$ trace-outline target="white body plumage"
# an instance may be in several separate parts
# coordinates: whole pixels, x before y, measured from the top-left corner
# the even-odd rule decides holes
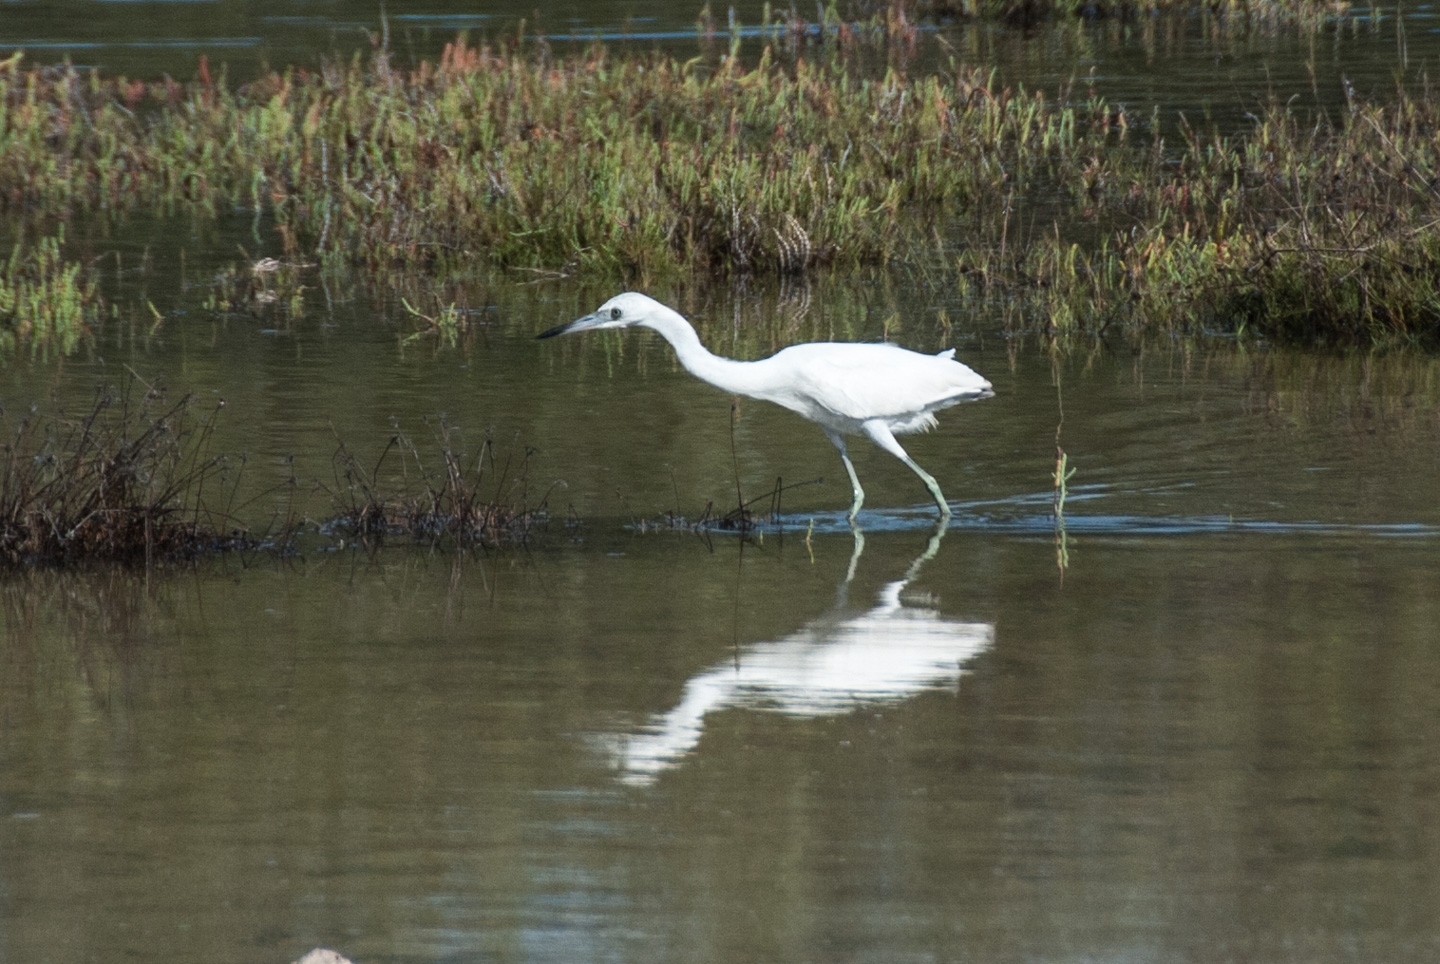
[[[954,358],[953,348],[932,356],[881,343],[808,343],[788,347],[768,358],[741,362],[714,355],[702,345],[693,327],[681,315],[645,295],[631,292],[610,299],[592,314],[544,332],[540,338],[588,330],[641,326],[657,331],[670,343],[682,365],[695,376],[725,391],[778,404],[818,424],[839,450],[852,485],[853,500],[848,517],[853,521],[865,497],[846,450],[845,435],[863,435],[904,462],[924,481],[944,518],[951,512],[935,480],[909,457],[893,436],[929,430],[937,425],[936,412],[962,402],[993,397],[991,383]]]

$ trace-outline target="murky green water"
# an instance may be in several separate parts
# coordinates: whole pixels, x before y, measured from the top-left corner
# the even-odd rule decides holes
[[[1061,586],[1047,539],[953,531],[915,577],[902,584],[928,533],[870,534],[847,587],[850,539],[836,535],[709,551],[689,537],[605,538],[513,559],[334,558],[177,578],[36,576],[4,587],[3,739],[4,960],[285,961],[316,942],[340,946],[358,960],[1407,961],[1436,954],[1437,764],[1436,549],[1431,541],[1263,534],[1085,538]]]
[[[904,466],[867,446],[853,450],[871,498],[858,544],[840,520],[849,495],[832,448],[813,425],[755,404],[739,410],[732,462],[730,400],[677,370],[661,340],[642,331],[536,343],[532,334],[591,305],[591,293],[547,285],[494,291],[483,338],[401,349],[402,321],[371,316],[360,296],[275,330],[265,318],[169,322],[153,335],[119,335],[85,358],[15,366],[5,404],[55,391],[78,401],[97,382],[126,372],[227,397],[218,447],[250,452],[252,477],[326,473],[336,433],[373,456],[396,423],[418,434],[442,412],[465,438],[531,447],[531,490],[562,480],[581,527],[554,526],[531,550],[462,557],[407,549],[226,560],[181,573],[29,574],[4,582],[0,691],[0,955],[6,961],[288,961],[315,944],[336,945],[358,961],[1152,961],[1410,961],[1440,953],[1440,771],[1433,754],[1440,714],[1440,522],[1432,487],[1440,462],[1440,361],[1406,356],[1367,359],[1102,345],[1058,359],[999,337],[983,317],[937,331],[944,293],[839,285],[815,289],[808,306],[720,298],[691,308],[713,346],[747,351],[768,335],[759,315],[791,311],[793,337],[877,337],[886,320],[917,348],[950,341],[996,384],[997,398],[947,412],[940,431],[908,444],[957,502],[955,523],[938,539],[923,490]],[[742,489],[824,477],[785,494],[786,529],[753,541],[634,529],[631,522],[732,504],[737,466]],[[1062,544],[1051,510],[1056,431],[1074,466]]]
[[[119,305],[153,303],[163,319],[128,310],[74,357],[7,359],[0,394],[6,412],[82,411],[98,386],[146,383],[216,404],[214,450],[247,460],[238,501],[257,526],[286,507],[292,474],[306,514],[324,516],[340,441],[369,465],[398,429],[427,451],[441,422],[471,457],[492,439],[496,491],[550,504],[555,520],[528,549],[464,555],[392,546],[376,554],[311,546],[299,558],[233,557],[174,572],[21,573],[0,583],[0,962],[285,962],[322,943],[361,961],[1408,962],[1440,956],[1440,508],[1440,360],[1422,356],[1346,357],[1107,339],[1053,357],[942,287],[869,277],[777,291],[653,292],[685,309],[714,350],[752,358],[797,340],[888,338],[930,352],[949,345],[995,384],[996,398],[945,412],[939,432],[905,441],[956,504],[952,526],[936,534],[926,493],[906,467],[861,442],[851,449],[869,497],[858,539],[842,522],[849,486],[821,432],[785,411],[730,400],[681,372],[659,337],[636,331],[536,342],[533,334],[590,310],[610,292],[550,281],[446,287],[475,323],[455,344],[422,335],[388,290],[308,274],[305,312],[211,313],[201,307],[219,268],[274,241],[249,223],[76,226],[72,238],[123,256],[102,269]],[[1129,71],[1168,105],[1192,41],[1144,50],[1100,27],[1057,34],[992,34],[966,56],[1020,50],[1005,69],[1098,42],[1099,73]],[[781,527],[751,541],[652,528],[670,512],[693,518],[766,491],[784,480]],[[1052,482],[1058,442],[1076,470],[1059,526]],[[1242,69],[1304,74],[1307,62],[1289,55]],[[15,4],[22,16],[66,6]],[[241,8],[217,3],[215,24]]]

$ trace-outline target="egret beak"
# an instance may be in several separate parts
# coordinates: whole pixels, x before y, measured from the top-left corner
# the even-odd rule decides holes
[[[536,339],[545,339],[561,335],[604,328],[625,327],[625,324],[614,321],[607,314],[603,314],[597,311],[576,320],[555,327],[538,334]]]

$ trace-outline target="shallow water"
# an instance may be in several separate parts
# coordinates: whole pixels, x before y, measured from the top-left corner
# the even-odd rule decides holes
[[[1062,583],[1047,539],[957,531],[900,587],[931,539],[918,531],[869,534],[847,585],[854,548],[846,535],[706,547],[690,535],[614,539],[483,561],[396,555],[372,561],[347,555],[172,578],[37,576],[5,587],[3,852],[6,960],[288,960],[316,942],[340,947],[357,960],[1143,960],[1404,961],[1433,956],[1437,943],[1435,727],[1440,691],[1434,634],[1439,563],[1433,541],[1256,534],[1087,539]]]
[[[390,291],[307,273],[305,311],[206,312],[216,271],[240,257],[276,253],[265,224],[74,225],[73,242],[103,254],[106,291],[119,306],[154,304],[162,320],[128,310],[75,355],[6,358],[0,396],[7,417],[86,411],[99,387],[195,395],[215,452],[231,456],[235,512],[260,529],[279,514],[327,515],[341,443],[368,467],[400,431],[434,464],[441,431],[472,465],[491,439],[484,484],[502,498],[548,503],[553,521],[526,548],[469,554],[394,545],[372,555],[311,535],[299,557],[233,556],[173,571],[26,572],[0,580],[0,961],[290,961],[317,943],[372,961],[1416,961],[1440,953],[1440,768],[1434,758],[1440,709],[1440,361],[1424,356],[1343,357],[1211,343],[1093,341],[1056,354],[1005,334],[1001,317],[938,286],[871,277],[768,290],[652,292],[684,309],[715,351],[751,358],[800,340],[892,340],[925,352],[949,346],[996,385],[996,398],[944,412],[939,431],[904,442],[947,491],[956,517],[938,534],[926,492],[904,466],[860,441],[851,449],[869,497],[857,538],[842,519],[850,495],[836,453],[818,430],[789,413],[715,393],[680,370],[657,335],[633,331],[536,342],[534,334],[590,310],[610,293],[563,282],[446,284],[473,324],[455,343],[422,335]],[[1060,81],[1090,63],[1168,108],[1252,102],[1232,70],[1307,90],[1305,57],[1238,57],[1291,41],[1260,35],[1215,48],[1095,25],[1051,33],[969,32],[961,54]],[[66,10],[184,33],[191,17],[243,36],[293,5],[171,4],[164,22],[146,5],[6,4],[0,41]],[[1395,35],[1364,34],[1323,49],[1322,103],[1346,75],[1387,82]],[[669,529],[669,520],[733,508],[737,488],[764,516],[777,478],[787,485],[774,518],[750,539]],[[376,472],[384,486],[415,484],[416,467],[389,457]],[[1057,444],[1076,471],[1057,514]],[[1410,68],[1421,61],[1423,7],[1411,25]],[[1362,49],[1370,74],[1348,72]]]
[[[360,294],[316,300],[303,319],[172,320],[154,333],[113,328],[95,350],[61,361],[17,360],[3,403],[81,406],[97,383],[130,378],[225,396],[215,449],[249,454],[249,486],[287,476],[326,480],[337,435],[370,460],[398,425],[421,440],[442,412],[472,454],[488,430],[499,449],[530,447],[528,491],[549,489],[556,519],[529,549],[464,556],[406,548],[230,558],[176,573],[28,573],[0,584],[0,960],[287,961],[322,943],[362,961],[524,960],[1401,961],[1431,957],[1440,943],[1440,771],[1432,756],[1440,710],[1440,520],[1431,483],[1440,465],[1440,363],[1425,357],[1356,358],[1111,343],[1053,358],[931,291],[840,284],[815,288],[807,305],[721,296],[688,307],[714,348],[754,355],[771,338],[892,337],[928,351],[948,342],[996,384],[997,398],[945,412],[939,432],[905,440],[956,504],[951,528],[937,536],[924,490],[901,464],[865,445],[853,449],[869,498],[858,541],[843,523],[848,486],[824,435],[793,415],[747,402],[732,419],[730,400],[679,371],[659,338],[637,330],[539,342],[533,334],[591,307],[599,294],[550,285],[491,290],[482,338],[402,347],[403,315],[377,315]],[[790,481],[776,523],[752,539],[657,529],[647,523],[733,505],[736,476],[747,495]],[[1058,525],[1053,480],[1057,435],[1076,472]]]

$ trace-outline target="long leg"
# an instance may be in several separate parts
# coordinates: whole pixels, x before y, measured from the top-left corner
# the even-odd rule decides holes
[[[847,516],[848,520],[853,523],[864,501],[864,493],[852,463],[849,457],[844,437],[840,434],[825,429],[827,436],[838,450],[852,485],[853,501]]]
[[[941,519],[948,519],[951,515],[951,511],[935,479],[912,459],[898,442],[887,425],[877,420],[863,422],[862,427],[865,434],[878,446],[898,458],[917,474],[924,483],[937,504]]]

